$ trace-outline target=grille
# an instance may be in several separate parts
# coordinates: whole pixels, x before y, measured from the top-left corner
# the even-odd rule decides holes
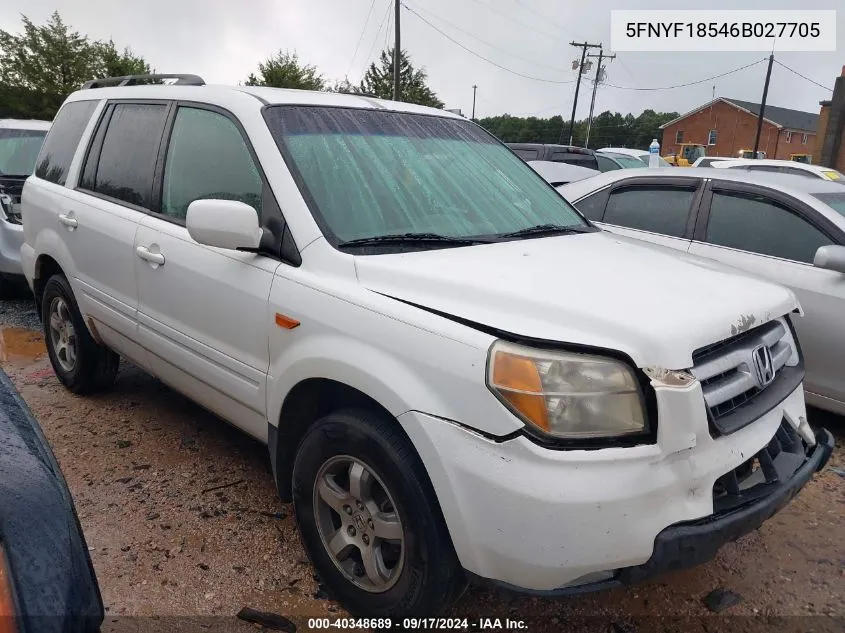
[[[715,483],[713,489],[714,512],[725,512],[765,496],[774,488],[790,478],[806,459],[807,445],[790,423],[784,419],[769,443],[754,456],[733,470],[720,477]]]
[[[693,355],[692,375],[700,381],[705,402],[712,422],[716,422],[751,404],[763,391],[776,383],[780,373],[791,357],[793,352],[786,327],[782,321],[776,320],[725,340],[697,350]],[[754,352],[763,346],[767,348],[771,356],[771,381],[764,385],[759,378],[754,361]]]

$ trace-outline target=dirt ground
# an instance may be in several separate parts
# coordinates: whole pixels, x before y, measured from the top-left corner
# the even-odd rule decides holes
[[[79,398],[62,389],[50,368],[39,331],[13,327],[0,328],[0,365],[9,374],[44,429],[70,486],[92,555],[107,611],[107,625],[123,616],[193,616],[232,615],[245,606],[298,618],[344,616],[343,610],[323,594],[298,539],[290,506],[279,501],[271,477],[267,449],[131,366],[123,366],[116,387],[107,395]],[[570,624],[580,618],[604,622],[599,629],[616,633],[659,629],[656,619],[643,626],[643,617],[661,616],[662,630],[719,631],[728,620],[714,617],[702,601],[713,589],[725,588],[739,595],[742,601],[725,611],[735,617],[732,624],[760,622],[765,617],[785,617],[776,628],[802,630],[845,630],[845,477],[830,467],[845,469],[845,420],[813,410],[810,422],[831,428],[839,443],[829,466],[810,483],[791,504],[755,533],[723,548],[715,561],[696,569],[666,575],[638,586],[578,597],[546,599],[472,588],[452,610],[451,616],[523,618],[529,622],[528,630],[572,630]]]

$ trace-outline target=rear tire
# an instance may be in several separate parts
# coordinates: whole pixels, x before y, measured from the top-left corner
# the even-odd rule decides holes
[[[305,548],[325,588],[353,615],[372,617],[425,617],[437,615],[459,597],[467,584],[453,547],[435,495],[423,465],[410,442],[392,418],[368,410],[346,410],[329,414],[309,428],[299,446],[293,468],[293,504],[299,531]]]
[[[47,350],[53,368],[60,382],[73,393],[82,395],[106,389],[112,386],[117,376],[120,356],[95,342],[91,336],[80,312],[71,288],[66,278],[58,273],[47,279],[42,296],[42,321]]]

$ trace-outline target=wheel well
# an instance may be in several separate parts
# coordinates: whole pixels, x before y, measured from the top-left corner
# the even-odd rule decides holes
[[[291,481],[293,464],[298,446],[307,429],[315,422],[333,411],[350,408],[369,410],[392,417],[384,407],[371,397],[352,387],[333,380],[322,378],[313,378],[304,380],[293,387],[284,400],[277,430],[270,429],[270,448],[276,481],[281,498],[286,501],[291,500]]]
[[[36,262],[33,287],[39,321],[41,319],[42,309],[41,305],[43,292],[47,281],[55,274],[64,274],[58,262],[48,255],[40,255]]]

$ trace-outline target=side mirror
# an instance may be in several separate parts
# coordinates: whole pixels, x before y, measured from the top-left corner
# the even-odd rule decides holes
[[[213,199],[194,200],[187,208],[186,227],[190,236],[197,242],[204,245],[232,250],[245,249],[253,250],[259,247],[263,231],[259,224],[258,214],[254,208],[240,201]]]
[[[845,246],[831,245],[820,247],[817,251],[814,258],[813,265],[819,268],[845,273]]]

